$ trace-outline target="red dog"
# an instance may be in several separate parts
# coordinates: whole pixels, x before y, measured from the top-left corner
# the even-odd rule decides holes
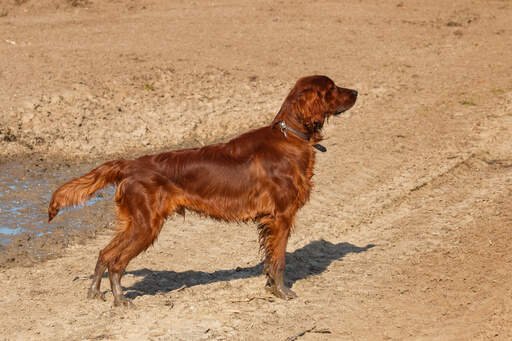
[[[227,221],[258,221],[260,246],[264,253],[264,269],[267,279],[266,288],[276,296],[286,299],[297,297],[295,293],[284,285],[283,274],[286,247],[296,212],[307,202],[313,185],[311,180],[315,158],[314,147],[325,152],[325,148],[315,143],[322,139],[321,130],[327,118],[345,111],[354,106],[358,91],[338,87],[327,76],[311,76],[299,79],[287,97],[272,124],[246,133],[226,143],[215,144],[201,148],[181,150],[145,156],[135,160],[118,160],[105,163],[90,172],[59,187],[52,196],[49,206],[49,221],[53,219],[64,206],[77,205],[88,199],[98,190],[110,185],[117,185],[115,200],[120,223],[115,237],[99,254],[92,284],[88,292],[88,298],[104,297],[99,290],[102,276],[107,268],[116,306],[131,303],[122,294],[120,279],[128,263],[141,252],[147,249],[157,237],[166,218],[174,212],[184,214],[184,209]]]

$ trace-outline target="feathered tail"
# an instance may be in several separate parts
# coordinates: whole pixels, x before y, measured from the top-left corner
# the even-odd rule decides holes
[[[123,176],[122,171],[126,167],[127,161],[122,159],[104,163],[81,177],[75,179],[61,186],[53,193],[48,209],[48,221],[51,221],[58,213],[60,209],[69,206],[76,206],[91,198],[94,193],[99,190],[113,184],[117,184],[122,180]]]

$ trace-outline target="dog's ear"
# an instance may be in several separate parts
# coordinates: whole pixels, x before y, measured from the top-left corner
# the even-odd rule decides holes
[[[307,89],[298,94],[294,103],[294,107],[300,118],[302,124],[306,130],[311,136],[312,140],[317,141],[322,140],[321,131],[325,121],[326,104],[321,95],[315,90],[311,89]]]
[[[310,88],[302,90],[298,89],[296,85],[292,90],[283,103],[280,110],[274,120],[274,122],[285,120],[288,124],[297,125],[303,127],[306,132],[310,137],[311,141],[318,141],[322,140],[321,131],[325,121],[326,104],[324,98],[315,90]]]

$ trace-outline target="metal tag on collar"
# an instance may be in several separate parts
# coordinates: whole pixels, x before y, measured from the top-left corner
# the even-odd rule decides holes
[[[284,136],[287,137],[286,129],[287,127],[285,122],[284,121],[280,121],[279,124],[281,130]]]

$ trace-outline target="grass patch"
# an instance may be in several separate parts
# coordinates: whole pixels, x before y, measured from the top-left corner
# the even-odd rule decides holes
[[[500,88],[495,88],[497,89],[492,89],[491,92],[496,95],[501,95],[506,93],[506,91],[505,90]]]
[[[154,91],[155,89],[154,85],[152,84],[145,84],[144,88],[149,91]]]
[[[465,105],[471,106],[475,106],[478,105],[474,102],[470,100],[463,100],[459,102],[460,104]]]

